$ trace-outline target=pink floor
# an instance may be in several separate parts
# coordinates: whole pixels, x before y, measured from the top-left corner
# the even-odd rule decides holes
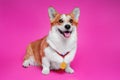
[[[0,80],[120,80],[120,1],[118,0],[0,0]],[[56,71],[51,71],[50,75],[45,76],[41,74],[41,68],[37,67],[31,67],[26,69],[22,67],[22,61],[25,51],[27,44],[30,42],[40,38],[45,35],[47,35],[50,28],[50,24],[48,16],[47,10],[50,5],[54,6],[59,12],[64,13],[68,13],[76,6],[80,8],[81,12],[79,23],[78,34],[78,46],[77,55],[76,55],[74,60],[71,65],[75,70],[75,74],[68,74],[60,71],[54,72]]]

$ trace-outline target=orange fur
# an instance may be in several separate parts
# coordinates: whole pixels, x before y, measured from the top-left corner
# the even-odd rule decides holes
[[[59,23],[59,19],[61,18],[61,14],[57,13],[56,13],[55,17],[51,22],[51,26],[56,25],[61,25],[63,23]],[[66,14],[66,16],[70,16],[73,21],[74,22],[70,25],[74,25],[77,26],[78,25],[78,21],[76,21],[73,14],[71,12],[70,14]],[[68,21],[69,23],[69,20]]]
[[[60,25],[59,20],[61,16],[61,14],[56,13],[55,17],[51,22],[51,26],[56,25]]]
[[[42,58],[44,55],[44,47],[45,49],[48,45],[46,41],[47,36],[45,36],[45,37],[39,40],[37,40],[29,44],[27,48],[26,54],[24,58],[24,60],[28,59],[30,56],[34,56],[35,60],[38,64],[39,65],[43,64],[42,63]]]
[[[71,17],[71,18],[73,21],[72,25],[75,25],[77,28],[78,22],[79,21],[76,21],[73,14],[71,13],[66,15],[72,16]]]

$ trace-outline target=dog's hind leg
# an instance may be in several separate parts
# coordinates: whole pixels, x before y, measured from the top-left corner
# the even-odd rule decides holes
[[[30,65],[34,66],[37,65],[37,64],[34,57],[33,51],[31,47],[31,46],[30,44],[27,48],[26,54],[24,58],[23,64],[22,64],[24,68],[25,66],[25,68],[30,66]]]

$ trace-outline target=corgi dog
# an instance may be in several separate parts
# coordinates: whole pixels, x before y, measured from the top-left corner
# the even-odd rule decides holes
[[[74,73],[74,71],[71,67],[70,64],[73,60],[75,56],[77,47],[77,31],[78,21],[80,14],[80,9],[78,8],[73,9],[73,11],[71,13],[67,14],[61,14],[56,11],[53,7],[49,7],[48,10],[48,15],[49,13],[51,27],[48,35],[40,39],[30,43],[27,48],[25,56],[24,55],[23,67],[29,67],[31,65],[42,66],[42,73],[45,74],[49,74],[50,72],[50,70],[57,70],[61,69],[68,73]]]

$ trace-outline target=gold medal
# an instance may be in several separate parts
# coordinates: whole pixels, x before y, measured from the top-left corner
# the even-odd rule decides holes
[[[62,69],[65,69],[67,65],[65,62],[62,62],[60,65],[61,70]]]

